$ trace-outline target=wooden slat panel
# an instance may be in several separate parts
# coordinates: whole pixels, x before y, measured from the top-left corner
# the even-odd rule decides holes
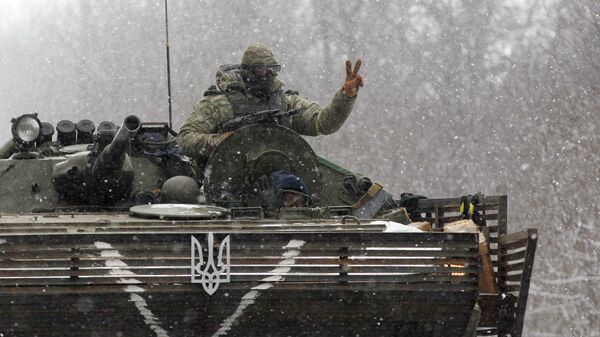
[[[521,337],[524,324],[525,314],[531,277],[537,242],[538,234],[537,229],[527,229],[526,233],[527,233],[528,240],[523,272],[518,297],[516,312],[515,325],[514,329],[515,333],[515,337]]]
[[[516,282],[520,283],[522,279],[522,275],[521,274],[518,274],[514,275],[505,275],[504,277],[505,281],[510,282]]]
[[[458,233],[381,233],[374,235],[362,233],[232,233],[231,238],[231,253],[234,263],[231,267],[231,282],[255,282],[267,279],[272,281],[321,283],[326,282],[364,282],[376,284],[394,282],[420,290],[423,284],[435,283],[441,291],[450,283],[466,289],[477,289],[478,247],[474,234]],[[50,261],[56,266],[59,258],[70,268],[54,269],[41,268],[21,270],[17,268],[6,268],[0,269],[9,275],[0,277],[0,285],[37,286],[107,285],[128,282],[147,284],[173,284],[190,282],[189,272],[190,234],[171,233],[137,234],[81,234],[37,236],[23,235],[16,236],[7,235],[1,258],[28,265]],[[329,262],[323,265],[305,264],[280,265],[286,249],[297,249],[305,261],[310,261],[309,256]],[[110,269],[101,265],[116,259],[119,263]],[[237,265],[235,261],[248,261],[253,260],[254,265],[243,264]],[[288,273],[275,272],[276,268],[290,268]],[[217,242],[224,238],[225,234],[219,233],[214,235]],[[291,242],[303,242],[297,247],[286,247]],[[86,268],[78,265],[82,262],[96,267]],[[134,267],[121,266],[133,262]],[[450,263],[465,267],[449,267]],[[174,259],[178,260],[178,265],[172,266]],[[218,249],[218,242],[212,249]],[[355,262],[352,255],[358,256]],[[440,246],[449,248],[441,250]]]
[[[505,264],[501,267],[502,271],[506,273],[515,271],[522,272],[522,271],[524,267],[524,263],[522,262],[518,262],[520,263],[510,264]]]
[[[499,235],[503,235],[507,234],[508,212],[508,199],[506,195],[503,195],[498,197],[498,203],[499,201],[498,210],[498,219],[497,223],[498,229],[498,233]]]
[[[263,249],[267,248],[280,249],[293,239],[306,241],[303,247],[310,249],[320,249],[324,250],[333,245],[357,249],[362,249],[373,246],[382,247],[438,247],[442,246],[453,247],[473,247],[474,235],[467,233],[350,233],[283,233],[279,232],[249,233],[215,233],[215,242],[219,241],[227,235],[231,237],[232,247],[255,247],[260,245]],[[26,244],[60,247],[66,247],[75,242],[82,246],[92,246],[94,242],[108,242],[115,249],[119,249],[121,244],[125,246],[135,244],[145,248],[144,243],[152,242],[171,245],[175,242],[188,243],[191,235],[197,236],[199,240],[203,239],[203,233],[192,232],[188,233],[146,233],[126,234],[122,233],[110,234],[80,234],[16,235],[10,234],[2,236],[6,241],[3,245],[3,250]],[[156,246],[149,245],[146,247],[156,249]]]
[[[430,257],[429,254],[423,254],[425,258],[410,258],[419,255],[414,252],[407,257],[384,255],[368,255],[356,256],[350,255],[344,263],[351,265],[363,264],[376,265],[391,265],[395,264],[414,265],[428,264],[441,265],[450,263],[457,264],[472,264],[477,263],[477,257],[466,252],[463,255],[467,257],[466,259],[459,256],[454,252],[445,257],[438,253],[439,257]],[[64,267],[79,266],[83,267],[104,266],[106,261],[113,261],[115,258],[104,258],[96,257],[96,258],[73,260],[63,259],[61,260],[49,259],[6,260],[2,261],[2,268],[7,268]],[[160,257],[156,258],[145,256],[140,258],[130,257],[121,257],[116,259],[125,263],[126,265],[135,266],[182,265],[190,264],[190,258],[181,256],[172,258]],[[243,258],[231,256],[232,263],[237,264],[242,264],[251,262],[264,264],[277,263],[282,259],[281,257],[253,255],[249,254]],[[340,254],[328,256],[324,255],[318,255],[308,256],[308,254],[301,260],[295,260],[311,264],[318,264],[318,260],[322,263],[341,263],[341,261],[333,261],[339,258]]]
[[[176,275],[189,272],[191,266],[160,266],[126,267],[106,267],[84,268],[73,269],[67,268],[53,268],[15,269],[1,268],[2,275],[0,279],[7,277],[52,276],[81,276],[104,275],[110,274],[116,277],[131,277],[133,272],[136,275]],[[403,273],[436,274],[463,273],[475,273],[479,270],[477,264],[470,267],[456,267],[434,266],[423,265],[421,266],[395,266],[391,265],[379,266],[353,266],[349,265],[344,267],[344,272],[353,273]],[[238,273],[261,273],[264,275],[272,275],[271,271],[277,268],[285,267],[291,269],[290,273],[340,273],[340,265],[294,265],[231,265],[231,271],[232,275]]]
[[[22,251],[11,253],[9,257],[5,254],[0,254],[0,262],[15,260],[36,260],[41,261],[63,259],[69,259],[74,256],[81,260],[96,261],[102,261],[117,258],[123,261],[154,259],[172,259],[189,258],[189,249],[188,252],[178,251],[166,251],[162,252],[146,251],[128,251],[126,252],[118,251],[119,256],[110,256],[100,257],[101,250],[95,254],[88,253],[79,255],[68,252],[50,252],[42,254],[36,252]],[[473,248],[468,250],[399,250],[395,251],[377,250],[363,250],[359,251],[349,250],[347,255],[351,258],[358,258],[379,257],[393,259],[398,259],[406,257],[470,257],[477,256],[477,250]],[[231,255],[232,258],[239,258],[243,257],[254,258],[281,258],[282,249],[276,255],[274,251],[264,251],[247,249],[236,256],[232,250]],[[337,258],[341,255],[340,252],[333,250],[329,251],[311,250],[302,249],[301,252],[305,256]]]
[[[129,260],[119,259],[125,265],[121,267],[115,266],[106,266],[105,260],[81,260],[74,262],[69,260],[55,261],[42,261],[32,260],[25,262],[11,262],[3,263],[0,271],[15,271],[21,269],[45,269],[62,268],[67,269],[73,267],[77,267],[81,269],[89,268],[104,269],[108,270],[117,268],[134,270],[138,268],[177,267],[190,268],[190,258],[178,258],[180,259],[162,260],[150,260],[146,259],[134,260]],[[477,265],[478,259],[475,257],[467,259],[462,258],[412,259],[383,259],[379,258],[375,259],[353,259],[325,258],[316,257],[315,259],[303,258],[295,258],[295,264],[289,266],[293,267],[304,266],[326,265],[337,266],[342,264],[357,268],[369,266],[374,267],[414,266],[419,267],[424,265],[431,266],[446,266],[450,264],[459,265]],[[280,266],[281,258],[270,258],[266,259],[254,258],[230,259],[233,266],[253,265],[274,266]]]
[[[501,261],[500,266],[502,266],[506,265],[505,261],[506,262],[521,260],[525,258],[527,252],[528,251],[525,250],[514,253],[512,253],[504,255],[501,254]]]
[[[421,275],[417,274],[407,275],[400,274],[396,275],[359,274],[355,275],[351,274],[346,275],[313,273],[301,274],[293,273],[281,274],[284,278],[281,282],[330,282],[353,281],[367,282],[375,284],[381,282],[410,283],[417,289],[424,283],[435,283],[440,291],[445,291],[447,283],[459,284],[466,289],[477,289],[478,276],[469,274],[457,276],[451,275]],[[0,287],[13,286],[34,286],[88,285],[127,284],[167,284],[190,283],[190,275],[183,272],[180,276],[148,275],[135,275],[115,276],[107,275],[103,277],[98,276],[80,277],[72,279],[65,277],[53,277],[41,276],[37,278],[32,278],[0,279]],[[232,275],[231,283],[240,282],[257,282],[274,275],[265,274],[255,275],[241,274],[243,275]],[[142,283],[135,282],[121,281],[121,279],[136,279]]]
[[[442,291],[439,283],[424,283],[378,282],[375,290],[372,282],[351,282],[345,283],[336,281],[314,283],[302,282],[275,282],[276,289],[283,291],[305,291],[316,290],[329,292],[344,291],[350,290],[360,292],[364,291],[371,293],[404,290],[415,290],[415,286],[419,287],[418,292],[430,291],[442,296],[448,293],[457,292],[461,293],[465,291],[464,283],[444,283]],[[0,296],[14,294],[46,294],[50,295],[71,294],[102,293],[121,293],[130,284],[120,283],[98,285],[82,284],[69,284],[52,286],[44,285],[21,287],[0,287]],[[140,283],[135,285],[141,287],[144,293],[169,292],[174,293],[190,291],[201,291],[202,286],[198,284],[187,283],[165,284],[158,284]],[[247,282],[222,283],[218,291],[243,290],[247,291],[254,287],[265,284],[265,281],[251,281]],[[401,295],[405,297],[411,297],[411,293]],[[476,287],[469,286],[472,291],[476,291]]]
[[[519,231],[521,232],[517,232],[509,234],[504,235],[501,237],[501,241],[503,245],[506,245],[513,242],[528,238],[530,236],[529,235],[528,231]]]
[[[505,289],[506,292],[519,292],[521,288],[521,285],[507,285]]]
[[[457,264],[466,263],[474,264],[478,261],[477,257],[472,253],[464,252],[463,256],[470,256],[470,258],[450,257],[435,257],[413,258],[409,256],[381,257],[362,257],[350,256],[344,263],[350,265],[368,264],[369,265],[387,265],[391,264],[416,265],[426,264],[435,265]],[[26,259],[2,260],[2,268],[35,268],[70,267],[74,265],[81,267],[104,267],[107,258],[94,257],[89,259],[85,258],[81,258],[74,262],[67,258],[55,259]],[[130,267],[143,266],[171,265],[174,266],[190,266],[190,259],[187,255],[178,257],[151,259],[147,258],[134,259],[126,257],[118,258]],[[278,264],[281,260],[281,256],[277,257],[271,257],[265,256],[257,257],[246,256],[242,257],[231,257],[231,264]],[[341,264],[339,254],[336,256],[327,257],[321,256],[298,256],[294,258],[295,264]],[[451,255],[456,255],[454,251]]]

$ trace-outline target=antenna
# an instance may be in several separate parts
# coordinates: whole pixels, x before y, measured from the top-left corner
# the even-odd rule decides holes
[[[165,7],[165,21],[166,43],[165,42],[166,49],[167,71],[167,78],[168,100],[169,122],[169,128],[173,129],[172,128],[172,105],[171,90],[170,67],[170,58],[169,43],[168,20],[168,0],[164,0]]]

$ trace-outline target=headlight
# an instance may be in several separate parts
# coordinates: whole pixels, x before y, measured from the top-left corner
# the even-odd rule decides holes
[[[31,146],[35,145],[35,141],[40,137],[42,125],[36,114],[24,114],[17,118],[12,120],[12,134],[15,141],[19,144],[26,146]]]

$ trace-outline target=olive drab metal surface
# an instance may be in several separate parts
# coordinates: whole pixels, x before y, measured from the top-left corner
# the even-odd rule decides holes
[[[137,117],[132,115],[125,118],[119,132],[111,122],[102,122],[95,135],[90,120],[79,124],[87,127],[78,131],[72,128],[67,136],[60,134],[64,131],[61,125],[76,125],[69,121],[60,121],[56,129],[59,134],[54,141],[51,134],[46,136],[38,135],[35,142],[27,142],[14,138],[1,147],[0,160],[0,214],[27,212],[37,213],[66,211],[70,209],[81,211],[101,207],[107,210],[118,208],[125,210],[136,204],[157,203],[161,186],[163,182],[174,176],[187,176],[196,179],[190,161],[177,151],[171,130],[163,123],[144,123]],[[79,141],[94,142],[90,144],[75,144]],[[106,125],[112,125],[107,130]]]
[[[234,132],[228,137],[214,150],[207,163],[204,173],[204,189],[208,202],[232,206],[260,205],[253,195],[254,185],[262,175],[268,176],[273,172],[279,170],[286,170],[293,173],[302,179],[308,186],[311,193],[319,193],[322,188],[322,182],[319,170],[319,159],[308,143],[295,132],[283,126],[264,124],[244,127]]]
[[[66,159],[65,157],[49,158],[25,160],[14,160],[10,159],[0,160],[0,212],[30,212],[36,210],[50,210],[56,207],[59,199],[58,194],[55,190],[52,183],[52,172],[55,165]]]

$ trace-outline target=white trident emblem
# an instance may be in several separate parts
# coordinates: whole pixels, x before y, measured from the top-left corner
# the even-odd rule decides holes
[[[228,283],[230,280],[230,236],[227,236],[220,245],[216,263],[215,263],[213,251],[214,238],[213,233],[207,233],[207,245],[208,257],[204,262],[202,246],[200,242],[193,236],[191,236],[191,283],[201,283],[206,292],[211,296],[218,288],[220,283]]]

